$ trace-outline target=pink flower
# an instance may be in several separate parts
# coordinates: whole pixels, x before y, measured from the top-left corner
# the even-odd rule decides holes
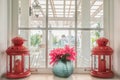
[[[70,48],[67,44],[64,49],[64,51],[67,55],[68,54],[70,55],[67,57],[67,61],[68,60],[74,61],[76,58],[76,53],[74,49],[75,48]]]
[[[76,58],[76,53],[74,49],[75,48],[71,48],[67,45],[63,48],[57,48],[53,50],[52,49],[49,55],[50,55],[50,60],[51,58],[50,64],[54,64],[53,65],[59,60],[61,60],[65,62],[68,61],[74,61]]]

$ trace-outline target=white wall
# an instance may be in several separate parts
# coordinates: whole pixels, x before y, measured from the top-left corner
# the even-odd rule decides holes
[[[0,76],[4,73],[6,68],[5,69],[6,65],[5,62],[6,62],[5,49],[6,51],[7,45],[7,0],[0,0]]]
[[[114,0],[114,63],[113,61],[114,65],[114,70],[117,75],[120,76],[120,0]]]

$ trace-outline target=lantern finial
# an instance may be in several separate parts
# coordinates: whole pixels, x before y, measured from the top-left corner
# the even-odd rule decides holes
[[[21,46],[24,42],[25,41],[27,41],[21,37],[16,37],[12,39],[12,43],[17,46]]]
[[[99,47],[100,46],[106,46],[108,42],[108,39],[107,39],[103,37],[101,38],[100,38],[96,41]]]

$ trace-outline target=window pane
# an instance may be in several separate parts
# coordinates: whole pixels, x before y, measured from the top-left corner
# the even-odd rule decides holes
[[[91,0],[91,7],[90,12],[90,16],[91,20],[90,18],[91,22],[90,20],[91,28],[103,28],[103,16],[104,18],[103,11],[103,0],[97,0],[94,2]]]
[[[97,39],[102,36],[103,36],[103,31],[94,30],[88,31],[81,31],[83,30],[77,32],[77,34],[78,39],[77,40],[77,56],[78,54],[77,59],[77,67],[81,67],[85,68],[86,67],[90,67],[90,59],[91,55],[90,57],[91,53],[91,49],[96,45],[96,41],[95,43],[96,39]]]
[[[25,46],[27,46],[29,48],[30,52],[30,64],[31,62],[30,67],[33,68],[45,68],[46,58],[45,59],[46,55],[45,57],[46,51],[45,52],[46,47],[45,40],[46,36],[45,38],[46,35],[44,30],[19,30],[19,35],[28,41],[26,43],[25,41]]]
[[[49,30],[48,33],[48,54],[49,56],[50,51],[54,49],[55,48],[60,48],[66,46],[64,45],[68,45],[72,47],[75,47],[75,34],[74,30]],[[49,63],[48,64],[50,67]],[[50,62],[49,60],[48,62]]]
[[[103,28],[103,16],[104,18],[103,11],[103,0],[78,0],[77,3],[77,21],[78,19],[77,23],[77,27],[80,28]]]
[[[70,1],[66,0],[68,1],[64,0],[55,0],[51,1],[53,0],[47,0],[49,1],[48,6],[49,4],[48,9],[48,21],[49,19],[48,23],[48,27],[51,28],[74,28],[75,26],[75,0],[68,0]]]
[[[21,28],[25,27],[23,28],[28,28],[33,27],[37,28],[41,27],[39,28],[44,28],[46,25],[46,0],[19,0],[19,18],[18,19],[19,23],[19,27]]]

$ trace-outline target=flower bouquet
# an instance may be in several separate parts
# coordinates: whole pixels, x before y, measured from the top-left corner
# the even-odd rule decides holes
[[[75,59],[76,61],[76,53],[74,49],[75,48],[71,48],[67,45],[63,48],[57,48],[53,50],[52,49],[49,55],[50,55],[50,61],[51,59],[50,64],[54,65],[53,66],[53,72],[56,76],[63,77],[69,77],[73,72],[73,63],[72,63]]]

